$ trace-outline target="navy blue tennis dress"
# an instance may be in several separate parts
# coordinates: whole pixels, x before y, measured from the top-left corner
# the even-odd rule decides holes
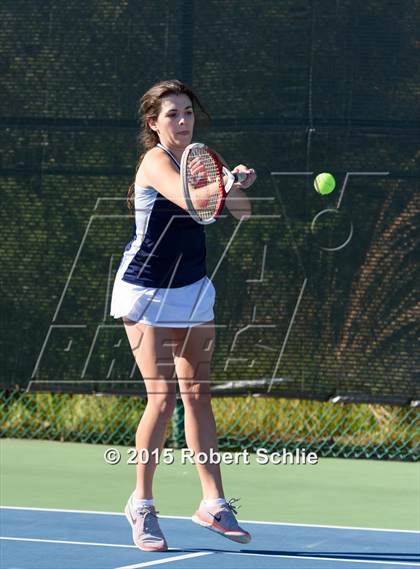
[[[163,196],[154,188],[135,185],[135,220],[132,239],[127,245],[117,272],[113,289],[110,314],[115,318],[126,317],[131,320],[155,326],[170,327],[190,327],[213,320],[214,316],[215,288],[206,275],[206,248],[204,227],[194,221],[187,212]],[[158,144],[170,157],[179,169],[179,163],[170,150]]]

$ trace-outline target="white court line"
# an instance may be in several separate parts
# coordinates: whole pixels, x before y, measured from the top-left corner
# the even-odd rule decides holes
[[[240,522],[244,523],[270,525],[301,527],[334,529],[385,532],[410,533],[415,534],[420,534],[420,531],[416,530],[393,529],[385,528],[360,527],[354,526],[343,526],[329,525],[277,522],[250,520],[241,519]],[[52,512],[74,513],[98,515],[121,516],[125,516],[125,514],[120,512],[97,511],[85,510],[62,509],[50,508],[24,507],[0,506],[0,509],[41,511]],[[191,520],[191,517],[187,516],[159,515],[159,518],[174,519]]]
[[[179,556],[173,557],[168,557],[164,559],[144,562],[130,565],[120,566],[115,569],[136,569],[144,567],[166,563],[173,562],[180,560],[209,555],[213,554],[215,552],[196,552],[198,553],[187,554]]]
[[[262,521],[244,520],[240,520],[245,523],[258,524],[265,524],[285,526],[301,527],[316,528],[322,528],[344,530],[383,532],[410,533],[420,535],[420,531],[416,530],[393,529],[385,528],[360,527],[356,526],[340,526],[332,525],[310,524],[295,523],[281,522],[268,522]]]
[[[129,548],[137,549],[136,545],[114,544],[105,543],[89,542],[79,541],[57,540],[48,539],[30,538],[25,538],[6,536],[0,536],[0,540],[21,541],[48,543],[60,544],[81,545],[104,547]]]
[[[0,540],[10,541],[46,543],[60,544],[79,545],[103,547],[126,548],[132,548],[137,549],[137,546],[133,545],[116,544],[89,542],[71,541],[28,538],[24,538],[0,536]],[[135,569],[148,566],[171,562],[196,557],[204,556],[213,554],[215,552],[197,552],[171,557],[167,557],[163,559],[151,561],[118,567],[117,569]],[[172,551],[170,547],[168,551]]]

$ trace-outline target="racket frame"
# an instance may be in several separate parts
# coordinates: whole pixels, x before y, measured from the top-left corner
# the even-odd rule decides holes
[[[235,182],[241,182],[245,180],[247,176],[245,172],[233,173],[224,166],[220,159],[214,151],[202,143],[192,143],[186,147],[181,158],[180,169],[182,185],[182,189],[189,213],[197,223],[204,225],[208,225],[215,222],[223,209],[225,200],[228,193]],[[219,168],[220,174],[227,177],[227,184],[222,183],[221,186],[222,197],[219,206],[211,218],[203,219],[199,216],[193,205],[190,195],[186,173],[188,157],[194,148],[206,148],[207,152],[212,156]]]

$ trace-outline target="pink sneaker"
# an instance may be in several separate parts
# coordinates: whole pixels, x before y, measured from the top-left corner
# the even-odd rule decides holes
[[[239,526],[235,516],[238,508],[233,505],[239,499],[232,499],[221,506],[207,507],[201,501],[199,508],[192,517],[192,521],[200,525],[218,533],[231,540],[241,543],[249,543],[251,540],[251,535]]]
[[[152,506],[145,506],[136,509],[132,503],[131,495],[125,508],[125,515],[132,528],[133,541],[138,548],[145,551],[166,551],[168,547],[163,534],[159,526],[156,509]]]

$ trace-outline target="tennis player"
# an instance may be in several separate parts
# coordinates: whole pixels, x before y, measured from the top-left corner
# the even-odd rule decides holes
[[[187,446],[196,454],[201,452],[210,457],[210,449],[217,451],[218,442],[210,398],[209,373],[215,338],[213,305],[215,301],[215,289],[206,275],[206,249],[204,228],[188,214],[181,187],[179,168],[182,152],[192,141],[196,107],[206,112],[197,97],[187,86],[177,80],[158,82],[142,96],[139,109],[142,125],[140,137],[144,152],[139,160],[134,184],[129,189],[128,202],[135,207],[135,223],[132,240],[127,245],[117,272],[112,295],[111,316],[123,319],[129,342],[147,389],[147,404],[136,433],[137,465],[137,485],[126,506],[125,513],[132,529],[134,543],[144,551],[165,551],[168,545],[159,526],[153,495],[152,484],[157,462],[152,452],[163,448],[167,424],[175,408],[177,380],[185,411],[185,431]],[[219,465],[208,462],[196,465],[202,488],[203,498],[192,520],[236,542],[247,543],[251,538],[250,534],[239,526],[236,517],[235,499],[225,500]],[[257,177],[255,171],[240,163],[233,171],[248,173],[243,183],[237,182],[228,195],[225,204],[235,218],[250,217],[251,211],[250,202],[242,190],[252,185]]]

